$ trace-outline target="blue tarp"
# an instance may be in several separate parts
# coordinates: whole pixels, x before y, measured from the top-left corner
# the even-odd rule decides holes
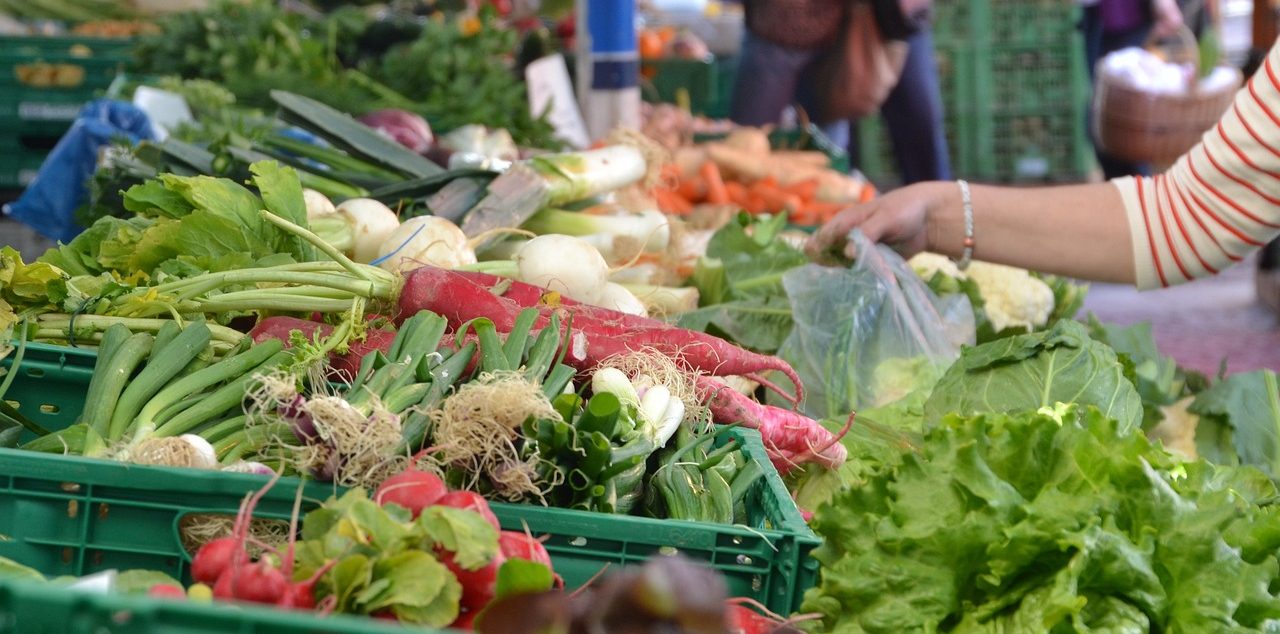
[[[88,193],[87,182],[95,171],[99,150],[116,139],[126,139],[132,143],[154,139],[153,128],[145,112],[128,102],[102,99],[88,103],[80,112],[72,126],[48,155],[34,180],[15,202],[5,206],[4,212],[47,238],[67,243],[84,229],[74,221],[74,211],[86,202]]]

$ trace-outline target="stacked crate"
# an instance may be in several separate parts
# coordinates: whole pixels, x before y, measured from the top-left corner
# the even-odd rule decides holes
[[[84,37],[24,36],[0,36],[0,189],[23,187],[33,178],[48,152],[68,128],[84,104],[105,90],[127,63],[132,40]]]
[[[1092,153],[1087,139],[1086,120],[1089,90],[1076,4],[1068,0],[939,0],[936,4],[934,35],[954,175],[978,181],[1009,183],[1070,181],[1085,179],[1092,166]],[[860,127],[860,164],[864,172],[881,184],[893,184],[897,177],[892,151],[878,116],[863,121]]]

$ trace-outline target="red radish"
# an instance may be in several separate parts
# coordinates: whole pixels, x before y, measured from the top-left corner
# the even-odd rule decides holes
[[[398,621],[398,619],[392,611],[392,610],[388,608],[373,613],[371,616],[375,619],[381,620]]]
[[[747,606],[732,602],[727,605],[726,614],[727,634],[769,634],[777,628],[778,624]]]
[[[450,629],[465,631],[473,631],[475,618],[480,613],[475,610],[468,610],[464,609],[459,615],[455,622],[450,625]]]
[[[227,569],[214,587],[214,595],[219,597],[219,587],[224,592],[230,592],[233,598],[244,601],[267,604],[275,604],[280,602],[285,593],[288,583],[282,572],[264,561]]]
[[[562,297],[554,307],[542,301],[546,291],[541,288],[489,275],[459,272],[425,265],[408,273],[399,300],[400,320],[426,309],[446,317],[455,329],[471,319],[486,317],[492,320],[500,332],[509,332],[521,308],[537,307],[542,313],[536,326],[544,327],[555,310],[571,317],[573,327],[586,334],[589,342],[583,362],[590,368],[615,355],[649,349],[669,355],[686,368],[719,376],[738,375],[755,375],[768,370],[777,370],[787,376],[796,386],[796,395],[787,397],[796,403],[803,398],[802,382],[789,364],[775,357],[751,352],[713,336],[672,326],[661,321],[579,303]]]
[[[847,450],[839,441],[852,425],[852,414],[840,434],[834,434],[817,422],[793,411],[761,404],[740,393],[707,377],[697,377],[697,386],[701,397],[706,400],[714,419],[721,422],[740,422],[746,427],[758,429],[772,461],[781,474],[800,464],[812,460],[834,469],[843,464],[847,457]]]
[[[330,365],[334,373],[352,377],[358,372],[362,357],[375,350],[385,352],[389,351],[396,335],[395,331],[373,328],[365,330],[365,339],[350,342],[348,353],[342,355],[335,353],[330,354]],[[291,343],[290,333],[295,330],[300,331],[310,340],[318,330],[321,337],[331,336],[334,328],[329,325],[313,321],[284,316],[273,316],[260,321],[249,333],[255,343],[259,343],[267,339],[278,339],[288,347]]]
[[[342,560],[334,558],[319,569],[308,579],[301,581],[296,581],[289,584],[279,603],[281,607],[312,610],[317,606],[314,595],[314,586],[324,575]],[[285,562],[285,568],[292,568],[291,562]],[[291,544],[290,553],[292,548]]]
[[[396,504],[410,510],[414,519],[420,515],[422,510],[437,503],[448,491],[442,480],[434,474],[411,468],[385,480],[378,488],[374,496],[374,501],[380,505]]]
[[[497,530],[501,530],[498,520],[491,510],[487,501],[479,494],[473,492],[460,490],[449,492],[437,500],[436,505],[448,507],[475,511],[483,517]]]
[[[539,563],[551,568],[552,564],[551,557],[541,542],[527,533],[515,531],[501,531],[499,538],[499,545],[502,555],[506,558],[517,558]]]
[[[248,556],[237,539],[233,537],[224,537],[210,541],[201,546],[192,560],[191,571],[192,577],[196,582],[214,585],[226,570],[238,559],[242,563],[248,561]]]
[[[212,594],[214,598],[227,601],[231,601],[236,599],[233,588],[233,575],[229,567],[226,572],[219,577],[212,589]]]
[[[314,595],[314,582],[302,582],[288,585],[279,603],[280,607],[308,610],[314,609],[316,606]]]
[[[506,558],[500,553],[486,565],[476,570],[467,570],[458,564],[453,553],[446,551],[439,551],[439,561],[454,574],[462,587],[462,595],[460,603],[462,607],[474,610],[482,609],[495,597],[497,573]]]
[[[178,586],[170,584],[157,584],[149,589],[147,595],[151,597],[162,598],[176,598],[185,599],[187,595],[184,589]]]

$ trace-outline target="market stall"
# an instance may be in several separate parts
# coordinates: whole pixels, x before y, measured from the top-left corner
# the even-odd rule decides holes
[[[1280,526],[1272,505],[1280,494],[1280,390],[1274,369],[1211,376],[1183,367],[1160,349],[1149,324],[1118,326],[1081,312],[1089,286],[1063,276],[924,252],[908,258],[853,231],[851,256],[806,252],[812,233],[841,213],[880,199],[863,151],[852,156],[800,112],[792,125],[745,127],[725,119],[743,25],[736,6],[641,7],[629,62],[579,43],[597,27],[573,3],[220,3],[167,15],[102,0],[0,4],[12,32],[0,37],[0,109],[0,186],[16,187],[5,214],[55,243],[23,252],[7,232],[0,248],[0,632],[542,632],[1267,631],[1280,617]],[[1064,8],[939,1],[940,48],[956,63],[954,132],[975,182],[1063,181],[1084,178],[1084,91]],[[1165,70],[1184,78],[1167,59],[1136,58],[1101,68],[1133,90]],[[581,110],[582,76],[620,68],[634,76],[609,79],[609,118]],[[1023,18],[1066,48],[1044,47],[1011,24]],[[1194,78],[1228,94],[1240,75]],[[1181,84],[1154,91],[1177,100]]]

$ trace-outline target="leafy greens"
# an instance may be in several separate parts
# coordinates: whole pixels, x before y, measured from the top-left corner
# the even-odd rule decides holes
[[[1214,463],[1231,465],[1244,464],[1257,467],[1273,477],[1280,477],[1280,389],[1275,371],[1260,370],[1226,377],[1197,396],[1187,409],[1198,417],[1195,430],[1196,451],[1200,456]]]
[[[1034,411],[1060,403],[1097,406],[1106,416],[1116,419],[1126,428],[1139,428],[1143,418],[1142,401],[1137,391],[1126,377],[1122,364],[1112,348],[1089,337],[1086,327],[1078,322],[1064,320],[1045,331],[1008,337],[964,350],[959,359],[941,378],[924,406],[925,423],[936,423],[949,414]]]
[[[704,257],[698,262],[692,280],[699,291],[701,308],[679,315],[678,326],[712,333],[754,350],[766,353],[776,352],[791,331],[793,325],[791,307],[782,285],[782,273],[809,262],[806,254],[778,237],[785,226],[786,217],[782,215],[754,222],[744,214],[721,229],[712,237]]]
[[[844,490],[817,511],[812,527],[826,541],[814,553],[823,566],[818,586],[807,592],[802,610],[823,616],[811,629],[826,632],[1148,632],[1269,631],[1280,616],[1280,600],[1273,591],[1280,579],[1275,552],[1280,545],[1280,517],[1274,505],[1280,491],[1261,472],[1246,468],[1217,468],[1204,462],[1180,463],[1127,425],[1105,416],[1095,408],[1068,406],[1051,413],[987,414],[969,418],[952,416],[925,434],[920,447],[873,469],[861,486]]]
[[[180,176],[168,173],[129,188],[124,194],[124,207],[136,215],[131,218],[102,217],[70,243],[50,250],[37,260],[75,276],[111,273],[129,275],[139,271],[152,280],[163,275],[180,277],[247,267],[259,262],[283,263],[315,260],[315,248],[263,220],[258,213],[264,209],[301,226],[306,226],[306,213],[297,172],[270,160],[251,165],[253,191],[231,180],[206,176]]]

